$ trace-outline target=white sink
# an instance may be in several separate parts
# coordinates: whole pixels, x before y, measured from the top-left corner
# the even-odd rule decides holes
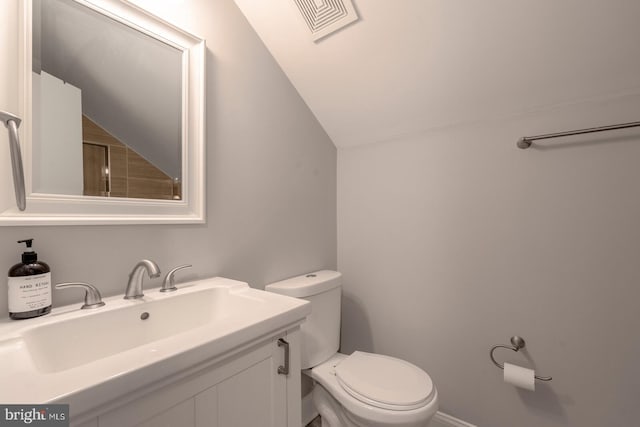
[[[204,288],[196,292],[184,293],[177,292],[169,298],[148,301],[123,307],[117,310],[97,310],[90,316],[81,319],[73,318],[49,323],[26,330],[21,334],[36,368],[42,372],[55,372],[72,368],[149,343],[166,338],[217,322],[256,304],[255,300],[245,298],[241,295],[231,294],[228,287]]]
[[[51,314],[39,318],[19,321],[3,320],[0,324],[0,383],[11,387],[0,386],[0,403],[72,403],[76,412],[116,398],[126,389],[140,387],[163,379],[172,374],[215,359],[267,334],[301,322],[311,311],[309,304],[305,301],[250,288],[246,283],[217,277],[180,285],[177,292],[162,293],[157,289],[146,289],[144,298],[137,300],[123,300],[122,295],[105,299],[106,305],[98,309],[80,310],[81,303],[54,309]]]

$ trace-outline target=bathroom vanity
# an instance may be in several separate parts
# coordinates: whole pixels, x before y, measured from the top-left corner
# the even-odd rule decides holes
[[[277,346],[278,337],[285,337],[288,343],[297,342],[297,328],[251,345],[247,349],[233,354],[210,367],[195,371],[125,395],[113,402],[106,411],[102,407],[89,415],[90,419],[77,425],[84,427],[106,427],[143,426],[147,427],[170,426],[190,427],[255,426],[275,427],[300,425],[299,404],[300,395],[299,386],[301,378],[292,371],[289,376],[278,374],[278,367],[283,365],[283,349]]]
[[[72,426],[230,426],[297,426],[301,425],[300,406],[300,357],[299,326],[310,312],[310,305],[303,301],[250,288],[246,283],[217,277],[180,285],[177,292],[161,293],[156,289],[145,290],[145,296],[138,300],[125,300],[120,296],[105,298],[106,306],[91,310],[80,310],[80,305],[55,308],[49,316],[19,322],[6,320],[0,323],[0,364],[12,367],[0,373],[0,403],[69,403]]]

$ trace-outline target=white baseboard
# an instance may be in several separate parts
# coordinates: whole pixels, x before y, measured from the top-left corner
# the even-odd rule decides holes
[[[437,412],[430,423],[429,427],[477,427],[474,425],[466,422],[456,418],[452,416],[441,412]]]

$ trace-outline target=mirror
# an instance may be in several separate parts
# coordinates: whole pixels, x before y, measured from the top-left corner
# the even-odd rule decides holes
[[[39,193],[159,199],[180,199],[181,167],[181,51],[161,41],[72,0],[33,0],[32,39],[33,191]]]
[[[159,223],[204,222],[204,41],[169,24],[122,0],[30,0],[24,2],[22,67],[24,84],[21,138],[24,155],[27,199],[27,209],[20,213],[4,199],[0,208],[0,224]]]

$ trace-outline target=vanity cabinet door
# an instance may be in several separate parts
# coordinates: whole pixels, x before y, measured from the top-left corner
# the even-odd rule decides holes
[[[172,401],[165,396],[153,393],[137,400],[135,400],[129,404],[106,413],[98,417],[98,427],[195,427],[195,401],[193,397],[188,398],[184,400]]]
[[[190,427],[195,425],[194,414],[194,399],[189,399],[165,411],[138,425],[137,427]]]
[[[278,374],[278,367],[284,364],[284,349],[277,344],[279,338],[275,337],[248,349],[209,369],[164,386],[134,399],[98,416],[98,426],[104,427],[283,427],[300,425],[300,415],[291,409],[300,407],[300,394],[299,355],[293,352],[289,376]],[[293,340],[297,335],[289,335]]]
[[[195,397],[196,417],[196,427],[280,427],[287,426],[287,376],[277,374],[278,368],[283,362],[283,353],[274,340],[267,345],[257,350],[254,356],[259,356],[252,365],[221,382],[211,389],[199,394]]]

